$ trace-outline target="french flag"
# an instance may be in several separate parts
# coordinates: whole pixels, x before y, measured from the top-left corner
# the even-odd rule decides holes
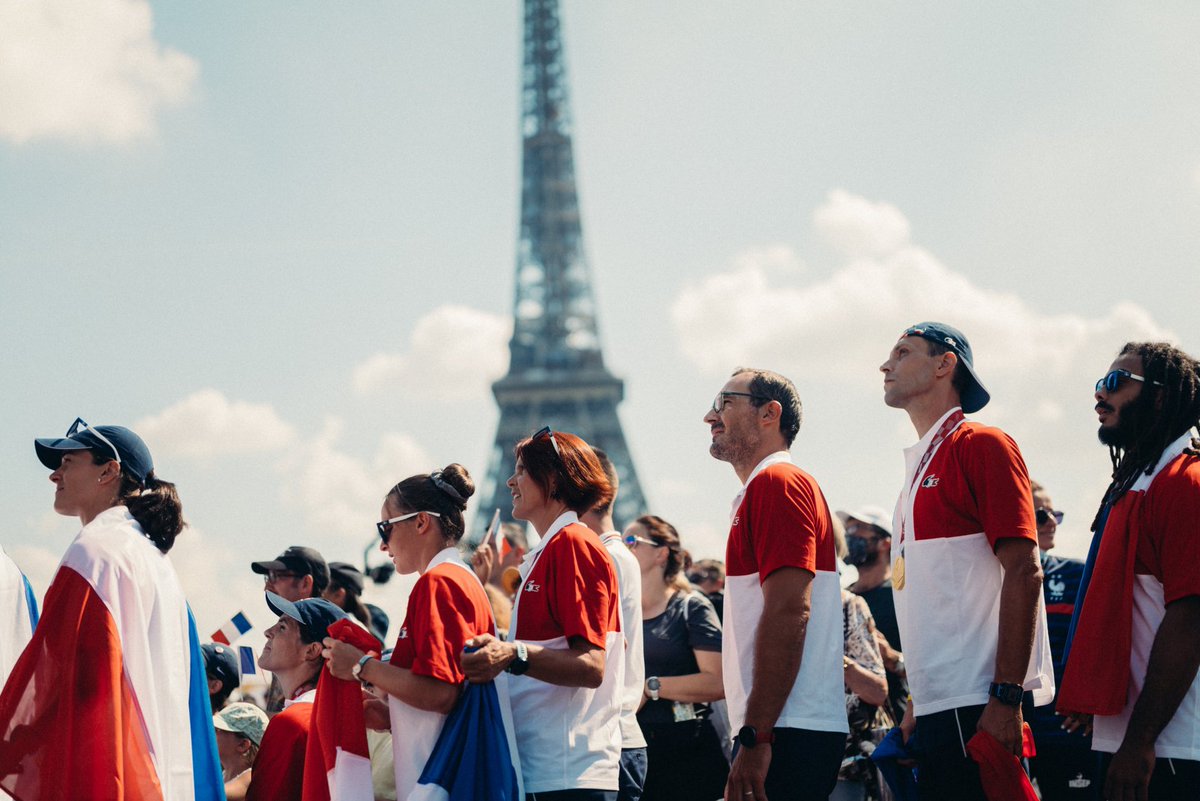
[[[211,636],[212,641],[226,645],[230,645],[251,629],[252,625],[243,612],[241,610]]]
[[[68,550],[45,597],[41,620],[0,695],[0,787],[19,801],[78,798],[113,799],[120,801],[223,801],[224,796],[201,652],[195,624],[169,560],[144,537],[124,506],[104,511],[81,531]]]
[[[374,796],[363,706],[362,688],[358,681],[337,679],[325,666],[320,675],[306,748],[303,787],[303,801],[373,801]],[[356,623],[344,619],[335,622],[328,629],[328,636],[351,644],[365,652],[380,653],[382,645],[376,638]],[[404,732],[394,732],[396,736],[404,736]]]

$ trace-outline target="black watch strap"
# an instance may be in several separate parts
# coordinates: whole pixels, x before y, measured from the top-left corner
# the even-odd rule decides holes
[[[1022,685],[1009,683],[998,683],[992,682],[989,688],[989,696],[995,698],[1004,704],[1013,707],[1021,707],[1024,691]]]

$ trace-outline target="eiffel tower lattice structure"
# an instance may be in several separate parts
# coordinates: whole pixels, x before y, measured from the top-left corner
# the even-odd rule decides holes
[[[514,444],[546,425],[580,436],[590,444],[606,451],[618,471],[620,489],[613,516],[620,527],[644,513],[646,505],[616,410],[624,394],[624,383],[605,368],[599,340],[596,306],[584,250],[575,177],[568,90],[557,0],[525,0],[522,112],[523,153],[521,211],[509,372],[492,386],[501,413],[475,527],[482,533],[497,507],[503,520],[511,520],[512,505],[506,482],[515,469]]]

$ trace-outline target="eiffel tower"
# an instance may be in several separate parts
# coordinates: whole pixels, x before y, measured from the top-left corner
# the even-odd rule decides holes
[[[616,410],[624,394],[624,382],[606,370],[600,347],[595,300],[583,244],[575,177],[567,81],[557,0],[525,0],[522,112],[523,157],[521,211],[509,372],[491,387],[501,412],[485,485],[490,490],[475,522],[481,533],[498,507],[503,520],[512,520],[510,493],[505,484],[515,467],[514,444],[543,426],[576,434],[608,454],[619,474],[620,489],[613,515],[620,526],[644,513],[646,505]]]

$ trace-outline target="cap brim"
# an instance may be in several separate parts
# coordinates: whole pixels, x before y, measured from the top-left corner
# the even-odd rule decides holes
[[[960,363],[964,365],[972,379],[973,384],[960,397],[961,406],[964,413],[971,414],[983,408],[990,400],[990,395],[976,374],[972,366],[964,360],[960,359]]]
[[[274,571],[289,570],[288,566],[282,562],[274,559],[270,561],[251,562],[252,571],[259,574],[266,574],[270,571]]]
[[[70,438],[36,438],[35,443],[35,451],[42,464],[49,469],[56,470],[60,467],[64,452],[86,450],[91,448],[86,444]]]
[[[220,712],[213,714],[213,725],[215,729],[237,734],[241,734],[243,733],[229,724],[220,716]]]
[[[286,616],[295,620],[303,625],[304,622],[298,609],[294,603],[277,594],[270,592],[265,593],[267,604],[271,611],[278,615]]]

